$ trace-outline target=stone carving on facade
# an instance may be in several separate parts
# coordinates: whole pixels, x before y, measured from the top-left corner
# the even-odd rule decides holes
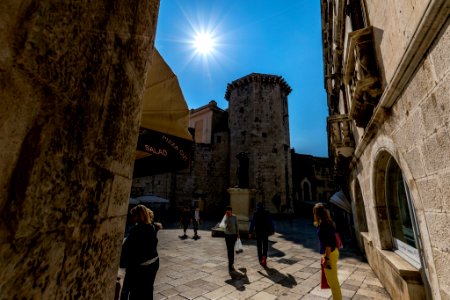
[[[372,27],[367,27],[350,33],[348,39],[346,63],[344,73],[344,82],[347,86],[347,90],[350,103],[350,115],[355,121],[357,126],[361,127],[365,127],[370,119],[374,108],[377,104],[382,93],[381,83],[377,66],[373,42],[373,31]]]

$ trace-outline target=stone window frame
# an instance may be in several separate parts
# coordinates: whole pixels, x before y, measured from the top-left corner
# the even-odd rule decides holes
[[[364,203],[364,197],[362,193],[361,185],[358,178],[355,178],[355,180],[353,186],[353,196],[354,202],[353,200],[354,207],[352,208],[355,213],[354,214],[356,218],[356,223],[357,221],[359,231],[365,232],[369,232],[367,220],[366,209]]]
[[[417,216],[414,210],[414,202],[407,183],[406,184],[404,173],[397,159],[388,150],[384,150],[379,153],[374,163],[374,205],[376,216],[376,220],[378,227],[378,237],[379,235],[381,249],[393,251],[417,268],[420,268],[422,263],[421,260],[419,247],[415,248],[418,253],[417,259],[413,259],[400,249],[398,249],[394,243],[394,239],[392,235],[389,218],[385,191],[386,181],[386,171],[390,159],[394,160],[402,172],[403,180],[406,187],[406,192],[408,195],[408,200],[409,204],[412,208],[412,215],[410,212],[411,222],[413,223],[414,231],[414,236],[417,244],[421,238],[420,234],[417,230],[418,226]]]
[[[310,181],[306,178],[304,178],[300,183],[302,191],[301,196],[302,200],[305,201],[313,201],[312,194],[312,185]],[[304,187],[306,182],[307,185],[308,183],[308,188],[309,200],[306,200],[305,197],[305,193],[306,191]]]

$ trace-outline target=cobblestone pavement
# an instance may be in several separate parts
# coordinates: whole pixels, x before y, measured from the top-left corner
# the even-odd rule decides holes
[[[179,239],[182,230],[177,228],[161,230],[158,235],[159,241],[160,268],[157,274],[154,299],[196,299],[200,300],[219,299],[256,299],[260,300],[283,299],[331,299],[331,290],[320,290],[320,268],[317,237],[310,220],[297,219],[290,221],[281,221],[275,222],[277,233],[269,238],[268,268],[264,269],[259,264],[256,253],[256,242],[252,240],[243,240],[244,252],[235,256],[235,264],[236,272],[228,273],[225,240],[219,237],[212,237],[209,229],[211,224],[203,224],[204,230],[199,231],[200,240],[192,239],[193,231],[188,229],[188,239]],[[346,246],[341,252],[338,268],[338,273],[344,299],[391,299],[370,267],[354,249]]]

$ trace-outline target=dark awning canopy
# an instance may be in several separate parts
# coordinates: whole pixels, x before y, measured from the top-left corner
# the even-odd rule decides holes
[[[141,177],[183,169],[188,167],[191,160],[193,145],[193,140],[191,135],[188,130],[189,114],[189,110],[179,85],[178,79],[156,49],[155,48],[153,56],[153,62],[147,77],[146,86],[144,93],[143,109],[135,161],[133,177]]]
[[[333,204],[347,212],[351,214],[352,212],[351,204],[350,203],[345,195],[342,190],[340,190],[331,196],[330,201]]]

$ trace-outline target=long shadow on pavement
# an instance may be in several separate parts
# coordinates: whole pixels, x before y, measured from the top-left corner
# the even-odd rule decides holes
[[[294,277],[290,274],[286,274],[286,275],[273,268],[265,268],[266,274],[265,274],[259,270],[258,273],[267,278],[271,280],[275,283],[277,283],[283,286],[288,288],[292,288],[297,285],[297,283]]]
[[[318,253],[319,247],[319,242],[317,237],[316,228],[313,224],[312,220],[304,218],[295,218],[288,220],[274,220],[275,230],[280,235],[277,237],[298,244],[303,245],[303,247],[311,249]],[[363,256],[359,249],[354,246],[354,241],[348,241],[348,239],[346,243],[344,240],[344,248],[340,250],[340,258],[350,257],[355,258],[361,261],[366,262],[366,260]]]

